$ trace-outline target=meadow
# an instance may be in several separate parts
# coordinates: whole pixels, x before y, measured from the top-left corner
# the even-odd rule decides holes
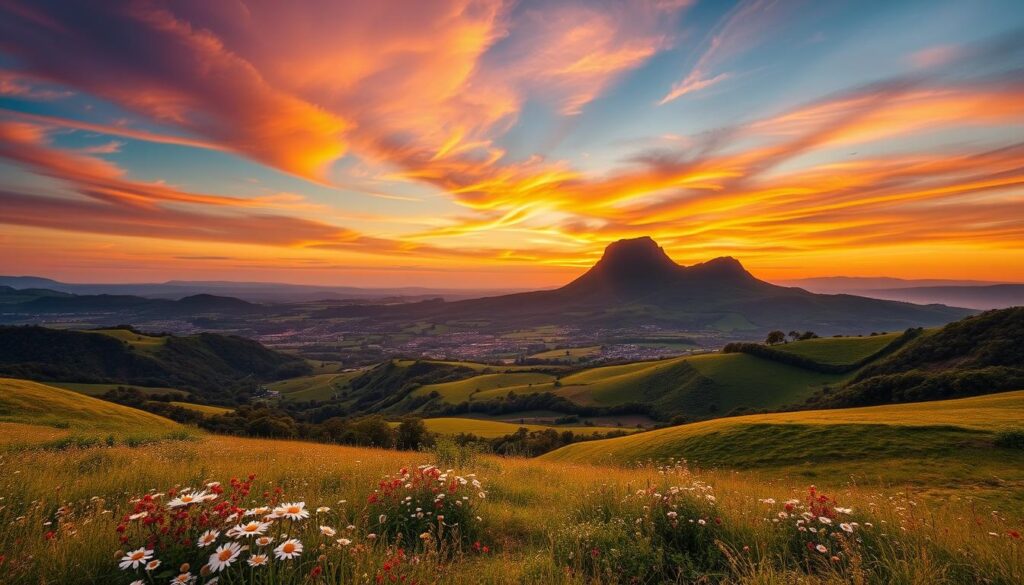
[[[406,452],[208,435],[166,435],[176,425],[142,417],[126,422],[122,408],[79,395],[41,396],[32,384],[4,381],[5,411],[28,400],[57,401],[69,409],[67,422],[52,414],[27,410],[0,425],[0,558],[4,583],[160,583],[179,582],[268,583],[697,583],[752,584],[799,583],[1016,584],[1024,580],[1021,504],[1012,497],[1013,485],[951,486],[943,482],[906,484],[883,458],[869,474],[844,469],[842,460],[831,462],[828,473],[810,480],[780,465],[747,470],[699,469],[680,460],[618,464],[486,456],[445,441],[427,452]],[[1013,429],[1021,393],[1010,393],[961,409],[968,420],[999,419],[1000,428]],[[54,444],[54,433],[150,433],[154,440]],[[913,428],[917,417],[934,416],[939,424],[955,423],[951,414],[931,404],[933,412],[902,416],[903,426]],[[1017,462],[1008,458],[1000,469],[974,471],[980,481],[991,472],[1010,473]],[[834,413],[818,413],[802,422],[826,427]],[[847,415],[855,423],[865,412]]]

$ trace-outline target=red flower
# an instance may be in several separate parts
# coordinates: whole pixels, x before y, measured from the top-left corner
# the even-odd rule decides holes
[[[1015,530],[1009,530],[1007,533],[1009,537],[1013,538],[1014,539],[1021,539],[1021,534],[1019,531]]]

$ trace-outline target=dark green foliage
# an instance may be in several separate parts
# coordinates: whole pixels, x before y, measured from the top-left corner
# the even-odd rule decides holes
[[[997,447],[1009,449],[1024,450],[1024,430],[1011,430],[998,433],[994,443]]]
[[[768,345],[774,345],[785,341],[785,333],[779,330],[774,330],[769,333],[766,338],[765,343]]]
[[[413,417],[408,417],[401,420],[396,430],[395,444],[396,448],[404,450],[419,450],[430,446],[434,443],[434,439],[432,435],[428,430],[422,419]]]
[[[172,387],[191,392],[207,402],[228,405],[246,401],[261,382],[310,372],[309,366],[301,359],[267,349],[257,342],[239,337],[205,333],[186,337],[167,336],[165,343],[151,351],[141,352],[114,338],[102,334],[32,327],[0,327],[0,375],[36,380],[96,383],[122,383],[143,386]]]

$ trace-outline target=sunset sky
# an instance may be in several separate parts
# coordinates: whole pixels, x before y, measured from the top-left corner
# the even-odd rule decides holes
[[[653,0],[632,2],[457,0],[347,2],[336,0],[0,1],[0,272],[83,282],[135,282],[180,279],[269,281],[367,286],[530,287],[561,284],[595,261],[607,242],[649,234],[683,265],[731,254],[762,279],[848,275],[1024,281],[1024,12],[1020,0],[836,2]]]

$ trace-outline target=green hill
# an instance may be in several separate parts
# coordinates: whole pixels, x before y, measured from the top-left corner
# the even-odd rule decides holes
[[[640,433],[631,436],[570,445],[542,457],[556,461],[627,464],[650,460],[685,459],[696,467],[761,468],[775,472],[797,466],[809,478],[831,473],[876,472],[881,464],[897,470],[905,464],[907,477],[939,473],[954,479],[968,480],[976,468],[975,480],[982,481],[987,464],[1007,466],[1015,461],[1024,481],[1024,450],[996,447],[1000,432],[1024,430],[1024,390],[971,398],[911,404],[756,415],[717,419]]]
[[[807,358],[823,364],[840,365],[852,364],[867,358],[880,351],[900,336],[899,332],[880,335],[861,337],[822,338],[796,341],[774,347],[779,351],[786,352]]]
[[[521,428],[525,428],[530,431],[538,431],[553,429],[560,432],[569,431],[578,435],[589,435],[614,431],[630,432],[632,430],[613,427],[585,426],[562,426],[530,424],[522,424],[483,419],[451,417],[423,419],[428,430],[434,433],[446,435],[472,434],[482,438],[495,438],[513,434]],[[399,423],[390,423],[395,426]]]
[[[0,422],[8,422],[66,428],[73,431],[139,435],[165,433],[181,429],[180,425],[172,421],[150,413],[87,396],[68,390],[30,381],[0,377]]]
[[[328,400],[338,392],[347,387],[350,380],[358,376],[361,372],[348,372],[344,373],[329,373],[298,377],[279,381],[267,385],[268,390],[279,392],[283,399],[294,401],[323,401]]]
[[[987,312],[958,321],[916,337],[899,350],[867,365],[840,392],[816,394],[807,404],[818,407],[845,407],[944,399],[1012,390],[1024,387],[1024,306]]]
[[[190,336],[149,336],[126,330],[70,331],[33,327],[0,327],[0,375],[44,381],[102,384],[120,384],[150,387],[168,387],[194,393],[205,401],[223,404],[231,404],[254,393],[261,381],[274,380],[309,372],[310,368],[304,360],[268,349],[254,341],[238,337],[204,333]]]

